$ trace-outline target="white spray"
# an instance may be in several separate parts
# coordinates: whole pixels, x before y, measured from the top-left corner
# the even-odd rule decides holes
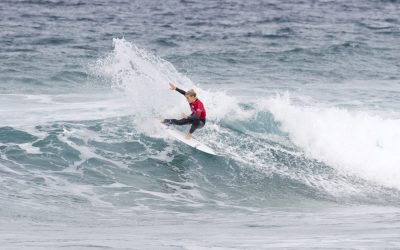
[[[400,120],[383,118],[363,112],[350,111],[345,109],[331,108],[302,107],[291,104],[289,98],[280,96],[272,99],[264,103],[264,108],[267,108],[274,116],[277,121],[281,123],[281,128],[288,133],[291,140],[311,157],[320,160],[342,172],[354,174],[362,178],[390,187],[394,187],[400,189]]]

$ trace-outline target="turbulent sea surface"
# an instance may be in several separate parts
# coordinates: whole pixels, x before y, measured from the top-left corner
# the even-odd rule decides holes
[[[1,0],[0,9],[0,249],[327,249],[400,249],[400,1],[291,1],[242,1],[238,0],[200,1],[177,0],[159,1]],[[179,117],[181,112],[189,112],[185,98],[167,88],[170,80],[183,89],[194,88],[207,109],[207,125],[193,135],[216,150],[221,156],[212,156],[198,151],[170,138],[153,118],[158,117]]]

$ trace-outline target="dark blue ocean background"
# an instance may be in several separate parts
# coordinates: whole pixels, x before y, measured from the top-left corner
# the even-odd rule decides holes
[[[294,249],[400,249],[400,1],[261,1],[217,0],[117,1],[1,0],[0,9],[0,249]],[[216,150],[220,156],[208,155],[170,138],[154,117],[179,117],[181,112],[190,112],[183,97],[167,88],[170,81],[185,89],[194,88],[207,108],[207,126],[195,132],[194,137]]]

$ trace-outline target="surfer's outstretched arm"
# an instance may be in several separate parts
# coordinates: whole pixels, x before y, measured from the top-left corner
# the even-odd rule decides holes
[[[176,87],[176,91],[177,91],[183,95],[186,95],[186,91],[183,90]]]

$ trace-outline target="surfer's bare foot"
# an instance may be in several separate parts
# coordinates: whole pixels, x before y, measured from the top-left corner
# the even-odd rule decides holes
[[[188,140],[190,140],[192,138],[192,134],[189,133],[184,137]]]

